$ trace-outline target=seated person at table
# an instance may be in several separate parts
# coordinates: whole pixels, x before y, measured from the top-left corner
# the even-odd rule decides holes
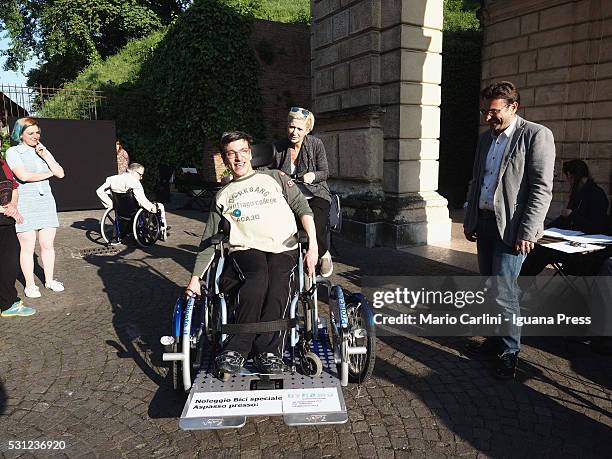
[[[113,203],[111,197],[111,192],[120,193],[125,193],[132,189],[135,198],[139,206],[152,213],[156,213],[159,211],[160,216],[161,234],[162,241],[166,239],[166,233],[167,229],[166,224],[165,210],[163,205],[159,203],[155,204],[148,200],[145,194],[141,181],[144,174],[144,166],[138,163],[131,163],[128,167],[126,172],[108,177],[105,181],[96,191],[97,194],[105,208],[113,208]]]
[[[598,234],[607,231],[607,217],[608,201],[605,191],[594,182],[590,176],[588,167],[583,160],[572,160],[564,163],[562,170],[566,180],[570,184],[568,205],[561,211],[561,215],[548,224],[547,227],[581,231],[588,234]],[[540,245],[536,245],[523,264],[520,276],[536,276],[550,263],[563,260],[564,256],[561,252],[550,249]]]
[[[221,156],[234,177],[230,183],[218,191],[211,205],[209,217],[202,239],[201,251],[197,256],[192,276],[186,290],[188,297],[201,295],[200,279],[213,261],[215,251],[210,239],[218,232],[220,224],[229,225],[228,257],[222,283],[240,284],[236,307],[233,313],[237,324],[274,321],[283,318],[287,310],[291,284],[297,259],[297,228],[294,215],[299,218],[310,240],[305,259],[309,275],[313,275],[318,258],[316,232],[311,210],[307,201],[293,181],[276,170],[254,171],[251,165],[251,137],[244,132],[235,131],[223,134],[220,144]],[[214,359],[218,371],[232,374],[239,373],[249,355],[254,355],[254,364],[262,373],[273,374],[282,373],[284,366],[281,353],[285,333],[274,332],[270,333],[250,334],[240,333],[232,335],[224,345],[224,351]]]

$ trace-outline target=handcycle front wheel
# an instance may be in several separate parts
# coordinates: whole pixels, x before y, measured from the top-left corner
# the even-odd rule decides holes
[[[136,214],[133,221],[133,234],[138,244],[142,247],[148,247],[153,245],[159,238],[161,228],[157,214],[149,212],[141,207]]]
[[[366,347],[366,354],[352,354],[348,356],[348,378],[350,383],[361,383],[367,380],[371,375],[373,371],[376,357],[376,336],[372,316],[372,311],[368,302],[360,295],[351,295],[347,300],[346,308],[347,312],[349,327],[349,345],[352,347]]]
[[[180,393],[184,393],[183,381],[182,372],[182,361],[172,361],[170,370],[172,374],[172,384],[175,391]],[[176,353],[180,351],[179,344],[175,341],[172,345],[172,352]]]
[[[172,382],[173,388],[177,393],[184,394],[190,390],[190,387],[185,387],[183,379],[184,364],[190,369],[190,380],[193,385],[195,374],[194,367],[195,355],[195,351],[191,348],[187,355],[187,362],[176,360],[172,361],[170,369],[172,376]],[[183,351],[182,343],[177,340],[172,345],[172,352],[177,353]]]
[[[101,220],[100,225],[100,233],[103,240],[107,245],[112,241],[118,238],[114,209],[110,208],[106,209]]]

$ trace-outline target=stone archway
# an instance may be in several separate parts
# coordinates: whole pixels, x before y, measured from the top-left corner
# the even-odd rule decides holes
[[[450,239],[451,224],[445,199],[437,193],[440,116],[440,100],[443,0],[312,0],[312,86],[313,108],[317,116],[317,132],[326,145],[332,187],[343,195],[344,229],[349,237],[368,246],[381,245],[397,247]]]

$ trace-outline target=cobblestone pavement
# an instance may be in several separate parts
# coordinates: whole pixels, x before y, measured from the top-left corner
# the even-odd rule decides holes
[[[65,282],[66,292],[57,294],[44,289],[42,298],[27,302],[40,311],[33,318],[0,318],[0,456],[5,457],[246,457],[311,457],[514,456],[612,456],[612,359],[591,353],[585,345],[555,339],[526,339],[517,382],[499,382],[492,378],[487,362],[467,358],[460,352],[466,340],[458,338],[431,339],[394,337],[380,337],[374,378],[362,387],[352,386],[344,391],[351,419],[344,425],[325,427],[287,427],[280,418],[252,418],[243,429],[211,432],[178,430],[178,417],[185,401],[172,392],[158,337],[168,332],[172,304],[186,281],[203,227],[204,214],[193,211],[168,214],[173,233],[168,241],[142,251],[133,245],[119,246],[116,253],[86,255],[87,249],[99,248],[97,224],[102,211],[61,213],[57,247],[57,277]],[[355,290],[360,278],[368,274],[461,274],[465,271],[414,255],[383,248],[367,250],[336,240],[338,252],[333,280]],[[65,450],[43,451],[9,450],[9,440],[64,440]]]

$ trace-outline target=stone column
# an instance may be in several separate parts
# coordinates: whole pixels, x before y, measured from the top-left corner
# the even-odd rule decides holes
[[[316,133],[324,140],[330,165],[331,187],[342,193],[346,235],[369,246],[382,245],[397,247],[450,239],[450,224],[446,200],[437,193],[440,86],[441,76],[442,0],[313,0],[312,61],[314,111],[317,116]]]

